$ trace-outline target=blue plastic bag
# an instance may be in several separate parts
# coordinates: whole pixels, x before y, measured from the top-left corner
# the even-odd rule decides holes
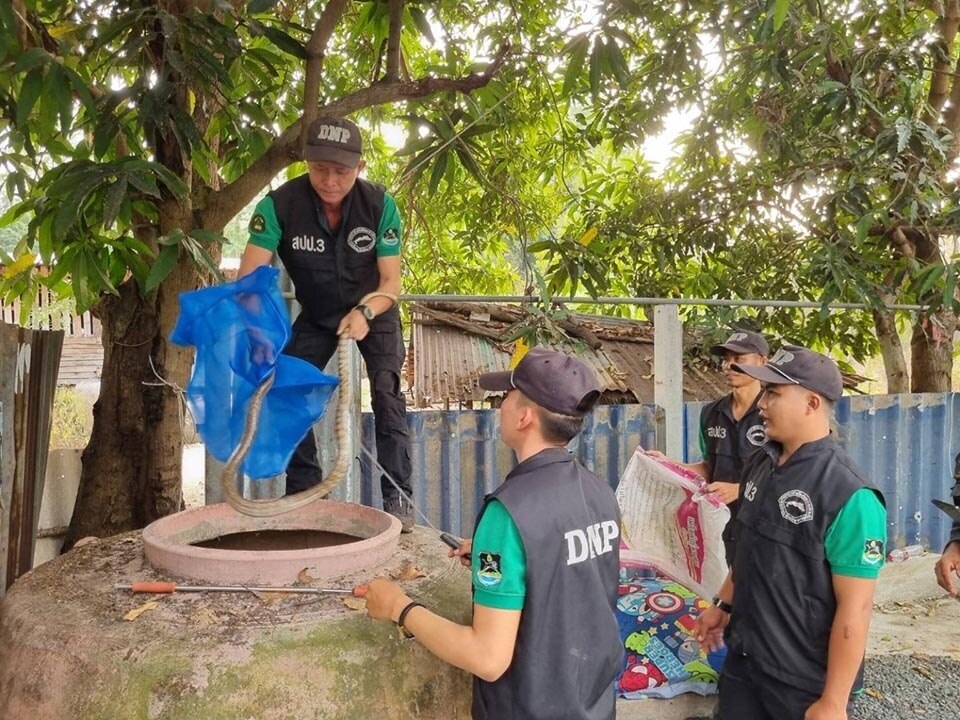
[[[278,270],[267,265],[234,282],[181,294],[179,320],[170,337],[173,343],[197,347],[192,375],[186,390],[188,402],[200,435],[212,456],[223,463],[227,460],[242,436],[249,401],[261,381],[271,373],[276,373],[274,383],[261,407],[258,428],[251,447],[240,468],[250,478],[266,478],[284,472],[295,448],[317,420],[321,418],[338,381],[306,361],[280,354],[290,337],[290,320],[277,282]]]

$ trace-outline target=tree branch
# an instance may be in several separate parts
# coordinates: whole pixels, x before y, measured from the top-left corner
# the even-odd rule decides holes
[[[302,117],[281,132],[268,149],[236,180],[208,196],[206,207],[201,216],[202,227],[219,231],[239,212],[284,168],[301,158],[299,140],[304,122]],[[386,84],[378,82],[318,108],[318,112],[340,115],[346,115],[368,107],[406,100],[418,99],[442,92],[468,93],[489,83],[505,62],[509,53],[509,46],[504,46],[483,73],[458,78],[440,77],[428,77],[417,80]]]
[[[943,56],[947,61],[935,56],[932,82],[928,95],[928,107],[923,114],[922,121],[929,126],[933,127],[948,95],[948,90],[951,71],[949,59],[952,55],[954,42],[960,23],[960,0],[949,0],[938,22],[938,31],[943,47]],[[956,80],[954,80],[954,90],[956,87]]]
[[[310,123],[316,118],[318,111],[320,82],[326,47],[346,8],[347,0],[330,0],[323,9],[306,46],[309,58],[306,62],[304,85],[304,109],[299,136],[300,148],[305,146]]]
[[[386,53],[386,70],[383,81],[388,83],[397,81],[399,77],[401,41],[402,17],[405,0],[389,0],[389,32]]]

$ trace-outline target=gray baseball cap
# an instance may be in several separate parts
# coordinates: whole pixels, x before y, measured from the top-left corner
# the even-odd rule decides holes
[[[304,155],[306,161],[324,161],[333,162],[355,169],[360,163],[362,152],[362,140],[359,128],[352,122],[343,118],[331,116],[322,116],[314,120],[309,126]]]
[[[792,384],[801,386],[818,394],[831,401],[836,401],[842,396],[843,386],[841,374],[835,362],[826,356],[809,349],[798,346],[784,345],[765,365],[755,366],[734,364],[731,367],[738,372],[746,374],[766,384]]]
[[[517,389],[533,402],[550,411],[571,416],[582,416],[590,412],[600,396],[600,388],[595,374],[587,364],[575,357],[542,348],[534,348],[528,351],[513,370],[482,374],[479,378],[479,387],[492,391],[506,391]]]
[[[715,345],[711,347],[710,352],[715,355],[722,355],[726,352],[732,352],[737,354],[756,353],[764,357],[769,356],[769,346],[763,334],[745,330],[735,329],[725,343]]]

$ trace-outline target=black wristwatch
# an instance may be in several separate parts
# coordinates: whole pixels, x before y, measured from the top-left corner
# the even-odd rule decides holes
[[[717,595],[713,599],[713,604],[719,609],[723,612],[728,614],[732,613],[733,605],[721,599]]]
[[[370,307],[365,304],[360,303],[353,309],[359,310],[368,322],[373,320],[375,317],[375,313]]]

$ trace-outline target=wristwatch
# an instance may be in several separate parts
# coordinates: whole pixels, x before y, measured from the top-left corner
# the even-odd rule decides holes
[[[732,613],[733,605],[721,599],[717,595],[713,599],[713,604],[719,609],[723,612],[728,614]]]
[[[373,320],[375,316],[374,311],[370,307],[365,304],[360,303],[353,309],[359,310],[364,317],[368,322]]]

